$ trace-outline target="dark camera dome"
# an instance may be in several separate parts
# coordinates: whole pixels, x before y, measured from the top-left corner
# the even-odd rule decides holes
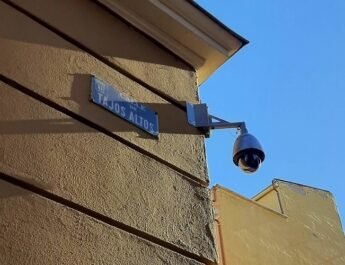
[[[233,154],[233,162],[243,170],[244,172],[249,173],[255,172],[258,169],[265,158],[265,155],[260,144],[256,138],[252,135],[246,132],[240,135],[236,140],[234,145]]]

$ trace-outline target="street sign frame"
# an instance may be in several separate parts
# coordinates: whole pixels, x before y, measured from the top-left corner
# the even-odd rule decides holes
[[[128,97],[119,91],[114,87],[106,83],[94,76],[92,76],[91,81],[91,101],[96,104],[109,111],[122,119],[130,123],[151,135],[158,138],[159,134],[159,128],[158,113]]]

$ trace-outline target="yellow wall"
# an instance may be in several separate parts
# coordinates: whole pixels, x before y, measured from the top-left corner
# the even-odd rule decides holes
[[[93,1],[69,0],[53,1],[47,0],[27,1],[13,0],[0,3],[0,75],[0,265],[36,264],[202,264],[216,262],[215,244],[213,234],[213,214],[209,191],[204,149],[204,136],[196,129],[187,124],[184,101],[198,102],[196,72],[188,65],[122,20]],[[158,140],[89,101],[92,74],[116,88],[129,97],[157,112],[160,125],[160,135]]]
[[[332,196],[329,192],[284,181],[275,181],[274,185],[277,192],[271,189],[256,202],[245,198],[221,187],[217,186],[213,189],[214,205],[216,209],[216,221],[218,246],[221,259],[219,264],[228,265],[264,265],[268,264],[293,265],[301,264],[306,265],[341,265],[345,264],[345,240],[337,210]],[[279,211],[271,210],[272,206],[276,207],[279,203],[277,193],[280,198],[280,202],[284,215]]]

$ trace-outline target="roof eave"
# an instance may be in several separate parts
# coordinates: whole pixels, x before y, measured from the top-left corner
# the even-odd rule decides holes
[[[202,83],[208,78],[224,63],[245,45],[249,42],[228,28],[193,1],[157,0],[144,1],[128,0],[124,1],[120,0],[97,0],[101,3],[119,15],[129,23],[160,43],[190,65],[196,70],[198,78],[198,84]]]

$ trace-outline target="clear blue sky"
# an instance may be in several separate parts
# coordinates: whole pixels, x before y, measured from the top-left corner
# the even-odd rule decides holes
[[[218,183],[247,197],[251,197],[269,185],[274,177],[328,190],[334,194],[344,228],[345,218],[345,0],[291,0],[287,1],[267,0],[260,1],[254,0],[231,1],[227,0],[202,0],[197,2],[226,25],[251,42],[241,50],[200,87],[200,94],[203,102],[207,103],[211,114],[230,121],[246,121],[248,129],[261,141],[266,153],[266,160],[258,172],[247,176],[232,164],[232,147],[236,136],[235,131],[227,130],[213,131],[210,139],[206,141],[209,171],[212,185]]]

